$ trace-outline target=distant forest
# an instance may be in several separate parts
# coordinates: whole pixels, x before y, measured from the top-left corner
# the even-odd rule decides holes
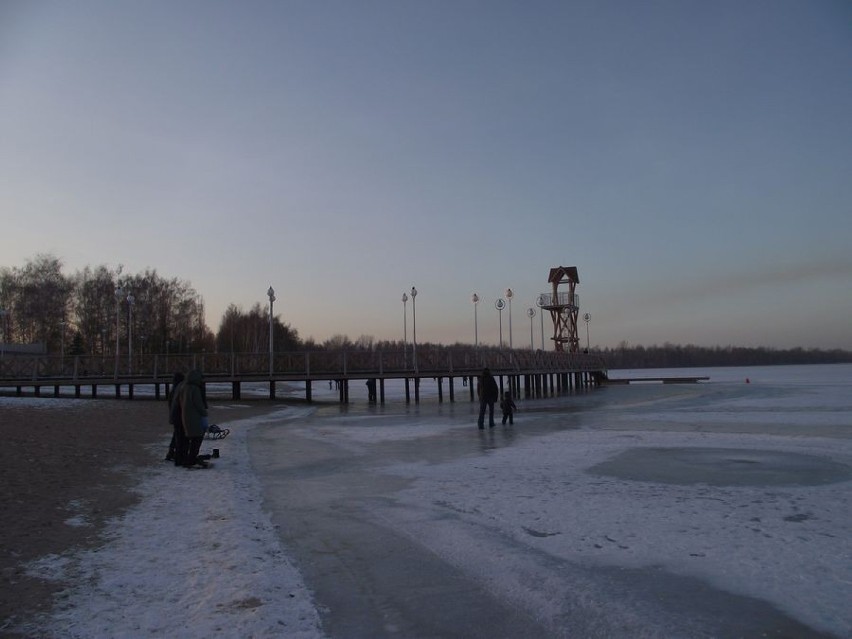
[[[842,363],[852,363],[852,352],[838,349],[828,350],[795,348],[791,349],[774,349],[763,347],[750,348],[744,347],[704,347],[692,345],[683,346],[667,343],[661,346],[622,345],[616,348],[594,349],[592,352],[603,356],[609,369],[671,368],[684,367],[741,366],[787,365]]]

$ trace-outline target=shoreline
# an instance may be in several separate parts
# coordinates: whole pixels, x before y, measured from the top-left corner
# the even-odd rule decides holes
[[[119,402],[109,406],[78,400],[71,404],[67,400],[52,400],[37,407],[1,399],[3,444],[0,477],[5,489],[0,494],[0,509],[4,514],[4,538],[0,560],[0,620],[0,637],[19,637],[9,628],[24,619],[50,610],[54,599],[68,584],[33,578],[26,573],[25,564],[42,556],[98,547],[104,543],[102,533],[107,522],[140,502],[133,489],[137,473],[145,473],[165,450],[156,451],[162,441],[168,445],[166,408],[163,402],[134,405]]]
[[[122,518],[144,500],[138,489],[139,483],[166,469],[178,483],[186,471],[164,461],[171,434],[165,401],[125,401],[55,398],[34,398],[0,398],[3,437],[0,479],[5,489],[0,492],[0,512],[4,512],[3,543],[0,552],[0,638],[23,639],[29,636],[14,630],[21,624],[52,612],[75,582],[56,578],[58,574],[34,575],[29,564],[45,558],[64,558],[103,548],[111,540],[106,537],[111,523]],[[222,414],[237,418],[265,414],[275,409],[267,402],[251,402],[250,406],[229,409]]]

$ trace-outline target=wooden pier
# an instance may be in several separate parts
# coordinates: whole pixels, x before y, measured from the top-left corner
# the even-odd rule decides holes
[[[698,383],[702,381],[709,381],[710,377],[706,376],[678,376],[676,377],[652,377],[630,378],[607,378],[604,383],[607,385],[612,385],[640,383],[684,384],[687,383]]]
[[[512,392],[515,397],[538,397],[599,385],[605,381],[607,374],[603,358],[592,354],[501,349],[454,348],[430,346],[418,348],[414,359],[412,349],[404,351],[312,351],[277,353],[270,359],[268,354],[249,353],[199,354],[149,354],[136,356],[133,360],[104,356],[8,356],[0,360],[0,391],[17,396],[63,396],[61,388],[73,388],[73,396],[97,398],[100,390],[102,396],[133,399],[138,387],[152,387],[155,399],[166,398],[175,371],[201,370],[206,383],[230,384],[232,399],[241,399],[242,386],[247,383],[268,385],[268,399],[276,399],[276,383],[305,383],[305,401],[312,402],[312,383],[337,382],[340,403],[349,403],[350,382],[376,380],[376,402],[385,403],[385,381],[404,380],[406,401],[419,403],[421,380],[430,378],[437,383],[438,401],[443,403],[445,386],[449,401],[455,402],[459,378],[471,399],[475,400],[475,379],[486,366],[499,381],[501,388]]]

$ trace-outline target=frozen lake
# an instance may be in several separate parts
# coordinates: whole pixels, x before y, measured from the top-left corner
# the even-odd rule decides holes
[[[350,406],[324,405],[255,429],[249,446],[274,520],[315,598],[330,637],[413,637],[598,637],[753,636],[784,632],[791,636],[850,636],[852,588],[850,486],[852,475],[852,365],[612,372],[612,376],[710,375],[711,382],[684,386],[642,384],[611,387],[560,398],[520,401],[514,427],[476,430],[476,405],[469,402],[371,405],[356,398]]]

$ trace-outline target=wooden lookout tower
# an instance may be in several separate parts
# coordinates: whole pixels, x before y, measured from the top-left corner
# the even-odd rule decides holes
[[[548,281],[551,285],[551,292],[540,295],[538,304],[544,312],[549,310],[553,324],[553,339],[555,351],[579,352],[579,344],[577,323],[579,306],[579,300],[575,290],[579,282],[577,266],[566,267],[560,266],[550,269]],[[562,285],[563,290],[559,290]]]

